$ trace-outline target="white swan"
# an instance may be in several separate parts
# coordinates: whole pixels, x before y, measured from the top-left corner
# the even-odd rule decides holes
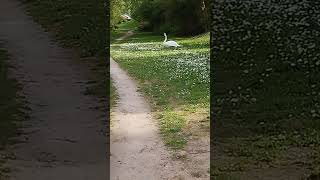
[[[167,41],[167,37],[166,33],[164,33],[165,39],[163,43],[165,46],[172,47],[180,47],[180,45],[174,41],[169,40],[171,41]]]

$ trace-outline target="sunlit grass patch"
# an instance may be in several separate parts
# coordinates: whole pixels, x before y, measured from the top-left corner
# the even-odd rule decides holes
[[[185,103],[199,103],[208,101],[209,97],[209,48],[191,49],[193,48],[180,49],[174,50],[163,47],[161,43],[157,42],[145,42],[144,40],[141,42],[129,43],[125,43],[113,45],[111,50],[112,56],[123,68],[128,70],[129,74],[138,79],[142,84],[145,82],[157,82],[155,83],[149,83],[141,88],[154,98],[155,98],[157,102],[169,102],[172,97],[184,104]]]
[[[160,129],[166,145],[175,150],[183,148],[187,143],[189,134],[187,132],[192,129],[192,123],[198,123],[200,128],[193,128],[199,131],[205,131],[209,136],[209,87],[210,89],[209,70],[210,57],[209,50],[209,34],[204,34],[197,37],[179,38],[173,38],[183,47],[174,49],[165,47],[162,45],[163,39],[162,35],[158,35],[150,33],[136,32],[136,34],[124,41],[111,45],[111,55],[115,61],[133,77],[138,81],[140,90],[149,98],[154,110],[158,112]],[[195,118],[198,112],[200,119]],[[205,112],[200,115],[199,112]]]
[[[118,95],[116,88],[113,83],[112,81],[108,82],[110,83],[109,89],[110,97],[110,110],[111,108],[110,114],[111,112],[110,117],[111,115],[110,121],[110,125],[111,127],[114,126],[114,122],[112,117],[114,116],[114,111],[112,109],[117,105]]]
[[[162,112],[158,117],[160,121],[160,131],[164,136],[164,141],[166,145],[174,149],[180,149],[184,147],[187,141],[185,135],[182,131],[186,124],[186,119],[181,116],[173,111],[167,110],[163,112]]]

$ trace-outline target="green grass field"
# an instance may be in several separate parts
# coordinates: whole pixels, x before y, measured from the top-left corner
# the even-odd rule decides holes
[[[187,141],[189,133],[187,133],[192,123],[202,124],[202,130],[209,132],[209,65],[209,34],[204,34],[197,37],[179,38],[173,37],[182,47],[178,49],[165,48],[162,44],[164,36],[145,32],[136,31],[135,34],[126,40],[115,42],[111,47],[111,55],[120,65],[124,69],[133,77],[138,81],[140,89],[149,99],[154,110],[157,111],[157,118],[159,119],[160,129],[163,135],[166,144],[173,149],[180,149],[184,147]],[[120,32],[126,32],[120,28],[125,26],[119,26]],[[199,118],[191,118],[196,115]]]

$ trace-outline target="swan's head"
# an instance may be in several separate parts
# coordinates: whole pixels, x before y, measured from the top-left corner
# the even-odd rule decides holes
[[[164,36],[167,36],[166,32],[165,34],[164,32]]]

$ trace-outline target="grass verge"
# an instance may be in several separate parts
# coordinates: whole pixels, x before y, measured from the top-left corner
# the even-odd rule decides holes
[[[109,107],[114,107],[116,104],[117,98],[118,100],[118,95],[115,87],[111,81],[110,82],[110,104],[111,106]]]
[[[20,88],[16,80],[8,77],[8,69],[9,67],[7,63],[9,57],[7,53],[4,49],[0,47],[0,151],[4,150],[8,145],[15,143],[16,142],[12,139],[20,133],[18,129],[19,129],[19,124],[23,119],[27,118],[25,113],[26,107],[23,103],[24,103],[23,98],[18,95],[17,92]],[[0,179],[6,177],[6,175],[10,170],[6,168],[4,164],[7,158],[4,154],[0,153]]]

